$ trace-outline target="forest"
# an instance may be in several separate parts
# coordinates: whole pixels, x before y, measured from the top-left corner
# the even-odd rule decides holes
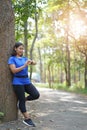
[[[68,106],[64,109],[67,104],[65,100],[67,94],[61,93],[61,98],[58,90],[48,89],[46,87],[57,89],[61,89],[76,90],[78,92],[83,92],[83,91],[87,93],[87,0],[5,0],[1,0],[0,3],[0,43],[0,101],[0,123],[14,120],[18,119],[17,98],[13,90],[12,83],[12,74],[8,65],[8,58],[10,57],[13,45],[17,42],[23,42],[25,50],[24,51],[24,55],[30,59],[36,61],[37,64],[33,67],[29,65],[29,74],[30,78],[33,82],[40,90],[43,96],[39,102],[38,109],[39,111],[40,105],[42,109],[37,113],[39,113],[38,118],[40,115],[40,111],[46,108],[48,109],[43,113],[47,113],[48,110],[52,110],[47,107],[54,107],[55,105],[56,110],[53,108],[53,111],[60,114],[59,105],[61,110],[63,105],[63,115],[67,108],[71,107],[71,104]],[[87,113],[85,106],[87,100],[85,97],[85,104],[80,101],[80,97],[77,95],[77,99],[70,93],[69,98],[70,100],[72,97],[72,108],[67,112],[71,113],[70,110],[77,112],[76,110],[80,110],[81,108],[81,113]],[[37,82],[33,81],[33,74],[37,74],[36,76],[40,78]],[[78,107],[74,106],[78,104],[73,104],[74,99],[78,101],[74,102],[79,104]],[[82,109],[82,105],[80,108],[81,103],[84,105],[84,109]],[[52,92],[52,97],[49,96],[50,92]],[[42,117],[47,115],[42,113]],[[51,113],[51,117],[56,114]],[[62,116],[65,123],[66,116],[65,118]],[[47,95],[46,99],[42,98]],[[71,116],[68,118],[70,122]],[[50,123],[54,123],[51,119]],[[73,120],[75,123],[75,116]],[[34,105],[32,109],[35,109]],[[77,130],[77,123],[76,125],[76,130]],[[66,103],[62,102],[61,101],[65,101]],[[60,102],[65,104],[60,104]],[[69,121],[68,123],[67,127],[69,125]],[[80,121],[79,124],[82,125]],[[63,96],[62,94],[64,94],[64,98]],[[46,121],[45,117],[44,121]],[[48,121],[47,125],[49,124]],[[81,120],[82,122],[82,117]],[[84,119],[83,122],[84,124]],[[73,123],[72,124],[74,127]],[[71,103],[71,99],[70,102]],[[43,118],[42,121],[43,122]]]
[[[58,85],[62,86],[72,87],[76,87],[82,89],[86,89],[87,87],[87,1],[85,0],[12,0],[12,4],[15,14],[15,33],[16,41],[21,41],[25,46],[25,55],[31,59],[34,59],[37,63],[36,67],[32,68],[31,66],[29,70],[31,72],[29,77],[32,77],[32,72],[38,73],[40,76],[42,84],[43,83],[48,83],[51,88],[54,86],[58,87]]]

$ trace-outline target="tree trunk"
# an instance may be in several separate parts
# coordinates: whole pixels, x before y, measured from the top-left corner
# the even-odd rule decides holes
[[[38,47],[38,51],[40,63],[40,73],[41,81],[43,81],[42,75],[43,77],[43,71],[42,67],[43,69],[42,65],[42,61],[41,54],[40,47]]]
[[[35,35],[31,46],[30,53],[30,59],[33,59],[33,52],[34,46],[38,33],[38,17],[36,9],[36,0],[35,1]],[[30,66],[30,80],[32,76],[32,66]]]
[[[86,55],[85,64],[85,77],[84,75],[85,79],[85,88],[87,88],[87,57]]]
[[[67,67],[66,80],[66,84],[68,87],[71,86],[71,80],[70,67],[70,52],[68,46],[68,44],[67,45],[66,52],[67,50],[66,54],[67,52],[66,56],[67,54],[67,59],[66,63],[67,61],[67,66],[65,67]],[[68,40],[67,42],[68,43]]]
[[[15,43],[14,36],[15,38],[14,27],[14,17],[11,1],[9,0],[1,0],[0,3],[1,7],[0,5],[0,62],[1,60],[0,65],[0,111],[4,113],[4,116],[3,121],[9,121],[17,119],[17,114],[16,101],[16,97],[13,91],[11,83],[12,77],[10,72],[9,69],[7,62],[11,52],[13,44]]]
[[[66,63],[67,61],[66,66],[67,71],[66,76],[66,84],[68,87],[71,86],[71,79],[70,66],[70,56],[69,43],[69,0],[68,1],[68,12],[67,17],[68,15],[67,24],[66,37]]]
[[[60,82],[63,83],[63,75],[64,77],[63,73],[62,64],[61,62],[60,71]]]
[[[27,24],[27,19],[24,24],[24,38],[25,50],[25,56],[28,57],[28,37]]]
[[[48,78],[49,88],[53,87],[51,85],[51,74],[50,65],[48,65]]]

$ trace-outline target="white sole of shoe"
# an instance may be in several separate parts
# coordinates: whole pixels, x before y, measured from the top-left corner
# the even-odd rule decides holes
[[[27,124],[24,120],[23,122],[24,124],[28,126],[33,127],[33,125],[31,125]]]

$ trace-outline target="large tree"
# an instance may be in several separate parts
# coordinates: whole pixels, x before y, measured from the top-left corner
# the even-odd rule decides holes
[[[13,91],[11,83],[11,74],[9,70],[9,68],[7,62],[11,52],[12,47],[15,41],[14,28],[14,13],[12,7],[11,0],[0,0],[0,6],[1,4],[0,9],[0,112],[3,112],[4,114],[3,122],[4,121],[9,121],[13,120],[17,118],[17,114],[16,101],[16,97]]]

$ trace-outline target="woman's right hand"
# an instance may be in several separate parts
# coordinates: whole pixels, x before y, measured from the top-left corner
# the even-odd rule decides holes
[[[29,65],[31,65],[31,60],[27,60],[25,64],[25,67]]]

